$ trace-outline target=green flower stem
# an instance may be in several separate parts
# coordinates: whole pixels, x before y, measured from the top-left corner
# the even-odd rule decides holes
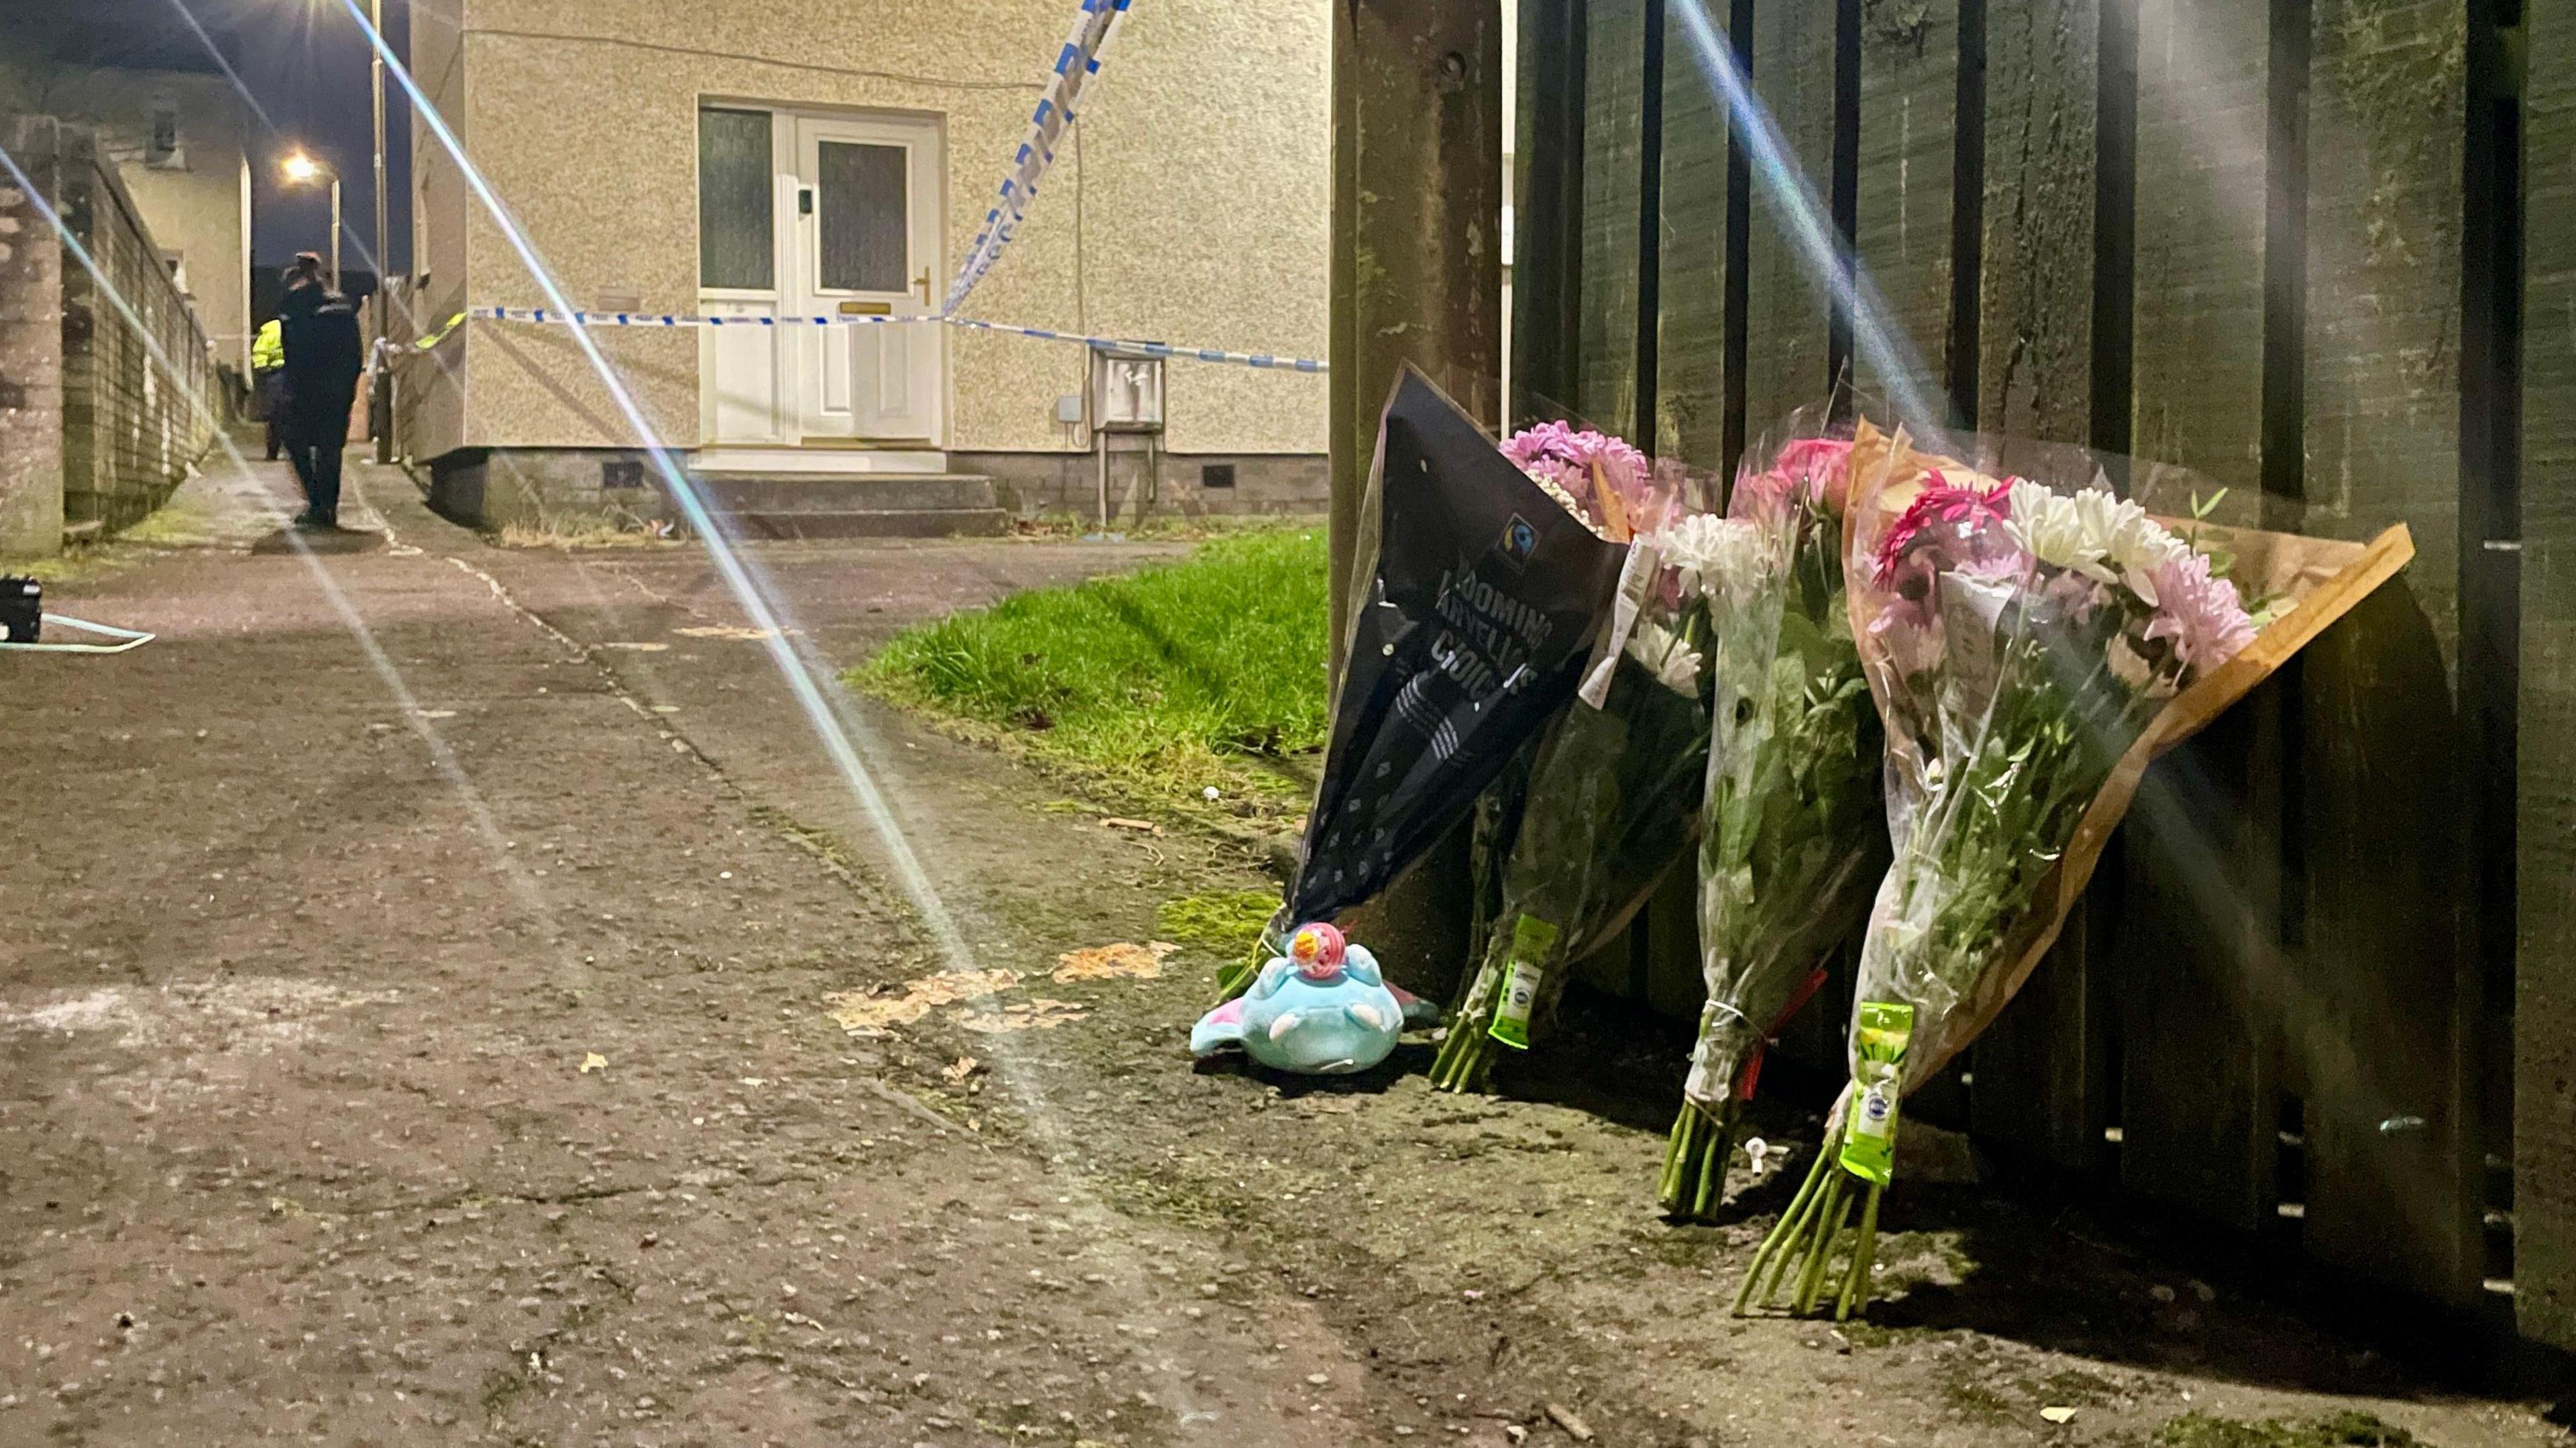
[[[1736,1134],[1736,1110],[1730,1101],[1717,1116],[1686,1100],[1669,1134],[1665,1163],[1659,1183],[1658,1203],[1668,1216],[1687,1221],[1705,1220],[1720,1198]]]
[[[1801,1316],[1812,1315],[1826,1277],[1834,1243],[1839,1237],[1851,1207],[1849,1188],[1853,1178],[1838,1169],[1832,1172],[1825,1207],[1817,1216],[1822,1228],[1813,1238],[1794,1298],[1795,1312]]]
[[[1856,1306],[1865,1308],[1871,1294],[1870,1274],[1874,1260],[1879,1208],[1884,1189],[1882,1184],[1872,1183],[1868,1191],[1858,1230],[1852,1246],[1850,1267],[1836,1309],[1836,1321],[1846,1321]]]
[[[1743,1316],[1754,1304],[1768,1305],[1777,1290],[1778,1281],[1817,1212],[1830,1177],[1841,1174],[1833,1164],[1841,1146],[1841,1130],[1839,1123],[1826,1135],[1800,1189],[1751,1262],[1732,1310]]]
[[[1494,1046],[1489,1035],[1493,1002],[1501,987],[1501,968],[1490,963],[1481,966],[1453,1015],[1430,1072],[1430,1082],[1435,1089],[1463,1093],[1484,1091],[1494,1058]]]

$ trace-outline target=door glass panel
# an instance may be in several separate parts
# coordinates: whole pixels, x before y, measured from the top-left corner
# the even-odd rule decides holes
[[[907,148],[900,146],[824,142],[819,143],[818,159],[820,283],[822,289],[890,293],[907,291]]]
[[[705,287],[768,290],[774,287],[772,119],[768,112],[708,108],[701,111],[699,152],[701,285]]]

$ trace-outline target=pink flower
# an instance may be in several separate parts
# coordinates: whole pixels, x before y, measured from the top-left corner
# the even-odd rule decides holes
[[[1625,440],[1594,431],[1577,430],[1562,422],[1546,422],[1520,432],[1501,444],[1504,455],[1532,477],[1552,483],[1577,501],[1595,522],[1603,521],[1601,504],[1595,496],[1594,472],[1617,493],[1633,532],[1651,532],[1667,523],[1675,500],[1655,483],[1648,458]]]
[[[1787,474],[1776,470],[1744,475],[1738,481],[1729,502],[1729,517],[1752,520],[1776,520],[1786,514],[1791,497],[1797,486]]]
[[[2206,555],[2187,551],[2155,564],[2149,572],[2160,604],[2144,635],[2147,640],[2170,639],[2177,659],[2194,676],[2207,675],[2252,642],[2257,633],[2233,583],[2211,575]]]
[[[2020,551],[2008,532],[2010,484],[2008,480],[1988,492],[1952,486],[1937,471],[1930,474],[1928,484],[1880,540],[1875,562],[1877,586],[1911,596],[1902,584],[1912,581],[1928,591],[1931,573],[1969,565],[1995,565],[2014,558]]]
[[[1851,441],[1831,438],[1803,438],[1788,443],[1779,451],[1770,470],[1740,476],[1728,508],[1731,517],[1756,519],[1779,519],[1796,507],[1819,507],[1838,518],[1847,506]]]
[[[1810,438],[1793,441],[1782,448],[1774,464],[1774,472],[1806,485],[1808,500],[1822,504],[1838,515],[1845,509],[1850,481],[1850,457],[1853,445],[1848,439]]]

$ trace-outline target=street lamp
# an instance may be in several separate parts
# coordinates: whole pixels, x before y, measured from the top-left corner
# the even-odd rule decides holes
[[[383,56],[375,42],[381,38],[383,29],[382,0],[370,0],[370,90],[373,126],[373,242],[376,276],[374,303],[375,336],[380,343],[389,336],[387,153],[386,89]],[[371,425],[376,434],[376,462],[392,462],[393,431],[389,417],[375,413],[378,407],[390,408],[391,384],[390,373],[379,368],[378,384],[370,395]]]
[[[337,170],[300,149],[285,156],[280,164],[282,183],[290,187],[310,186],[327,177],[330,190],[331,223],[330,272],[332,289],[339,290],[341,281],[342,205],[341,182]]]

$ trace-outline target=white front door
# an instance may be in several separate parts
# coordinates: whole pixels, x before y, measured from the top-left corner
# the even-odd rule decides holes
[[[833,325],[792,325],[784,412],[805,444],[934,448],[942,444],[945,338],[937,323],[839,324],[841,317],[928,315],[942,251],[942,137],[938,121],[921,117],[804,117],[794,120],[796,167],[783,302],[790,315],[834,318]]]

